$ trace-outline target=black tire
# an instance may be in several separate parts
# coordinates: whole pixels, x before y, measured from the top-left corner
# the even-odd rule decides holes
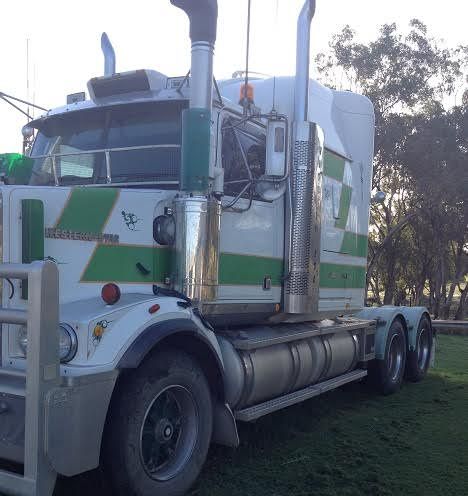
[[[117,496],[179,496],[185,494],[197,478],[205,461],[212,435],[212,404],[209,386],[201,369],[194,359],[184,352],[173,350],[155,352],[136,370],[124,378],[113,405],[105,435],[103,451],[103,466]]]
[[[427,373],[430,363],[433,338],[433,334],[430,319],[424,314],[419,322],[416,339],[416,349],[408,352],[406,368],[406,376],[409,381],[417,382],[423,380]]]
[[[387,395],[392,394],[399,390],[401,386],[405,372],[406,354],[406,339],[404,327],[400,320],[396,318],[391,325],[387,337],[384,359],[371,362],[369,369],[369,373],[372,383],[382,394]]]

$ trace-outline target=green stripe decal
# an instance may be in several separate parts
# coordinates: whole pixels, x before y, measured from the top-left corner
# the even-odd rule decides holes
[[[342,183],[342,189],[341,193],[339,211],[338,216],[338,220],[336,220],[335,225],[336,228],[345,229],[346,227],[351,201],[352,192],[352,188]]]
[[[346,231],[344,235],[340,251],[342,253],[358,257],[367,258],[368,244],[368,237],[365,235],[358,234],[351,232]]]
[[[111,213],[118,196],[119,190],[111,188],[74,188],[71,193],[60,218],[55,227],[58,229],[86,233],[101,233]]]
[[[104,282],[141,283],[162,282],[166,276],[170,276],[172,265],[172,250],[168,249],[145,246],[109,245],[100,244],[96,249],[81,278],[81,282]],[[220,253],[219,285],[251,285],[262,286],[266,276],[271,276],[272,285],[280,286],[283,270],[283,259],[233,254]],[[150,272],[145,275],[137,267],[138,262]]]
[[[170,275],[171,265],[172,250],[163,248],[154,248],[150,246],[106,245],[98,245],[92,257],[81,278],[81,282],[110,282],[133,283],[142,283],[163,282],[165,277]],[[137,266],[138,262],[145,269],[149,270],[149,274],[144,274]]]
[[[42,200],[30,199],[21,200],[22,216],[22,263],[30,263],[36,260],[44,260],[44,209]],[[22,281],[22,298],[27,300],[28,290],[28,281]]]
[[[338,289],[343,288],[360,289],[365,287],[366,277],[366,268],[354,266],[333,264],[321,263],[320,268],[320,288],[325,288]]]
[[[345,160],[342,158],[327,150],[325,150],[324,155],[324,175],[328,176],[340,182],[343,181],[345,165]]]
[[[219,278],[219,285],[263,285],[264,278],[267,276],[271,277],[271,283],[276,286],[281,285],[281,280],[283,272],[283,259],[262,257],[225,253],[220,253]]]

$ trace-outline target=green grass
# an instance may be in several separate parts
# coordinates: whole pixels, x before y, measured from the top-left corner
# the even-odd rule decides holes
[[[378,396],[361,384],[353,384],[264,418],[255,423],[240,426],[241,447],[236,450],[220,447],[212,448],[205,468],[197,485],[190,494],[194,496],[329,496],[333,495],[348,496],[368,495],[377,496],[404,495],[447,496],[468,494],[468,338],[457,336],[439,336],[437,346],[436,366],[425,381],[419,384],[405,383],[400,393],[387,397]],[[81,484],[75,490],[68,480],[55,494],[59,496],[87,493],[87,496],[104,496],[101,489],[84,488]]]

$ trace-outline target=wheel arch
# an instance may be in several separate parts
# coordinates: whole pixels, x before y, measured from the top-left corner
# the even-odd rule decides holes
[[[143,331],[139,335],[126,351],[117,364],[117,368],[122,371],[135,369],[154,352],[164,347],[171,347],[186,352],[195,358],[205,374],[213,393],[219,400],[224,402],[224,369],[221,354],[206,334],[210,330],[202,331],[191,319],[172,319],[151,325]]]

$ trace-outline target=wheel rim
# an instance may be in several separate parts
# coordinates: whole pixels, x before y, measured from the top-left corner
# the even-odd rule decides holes
[[[388,363],[389,375],[392,382],[396,382],[398,379],[402,370],[403,362],[403,349],[401,335],[395,334],[392,338],[390,343],[389,352],[389,361]]]
[[[418,352],[418,367],[421,371],[425,370],[428,358],[430,352],[429,333],[427,329],[423,328],[420,332],[418,339],[417,354]]]
[[[198,437],[198,410],[193,396],[185,387],[178,385],[171,385],[161,391],[154,399],[146,411],[140,434],[140,457],[146,472],[153,479],[159,481],[166,481],[174,477],[182,471],[193,452]]]

